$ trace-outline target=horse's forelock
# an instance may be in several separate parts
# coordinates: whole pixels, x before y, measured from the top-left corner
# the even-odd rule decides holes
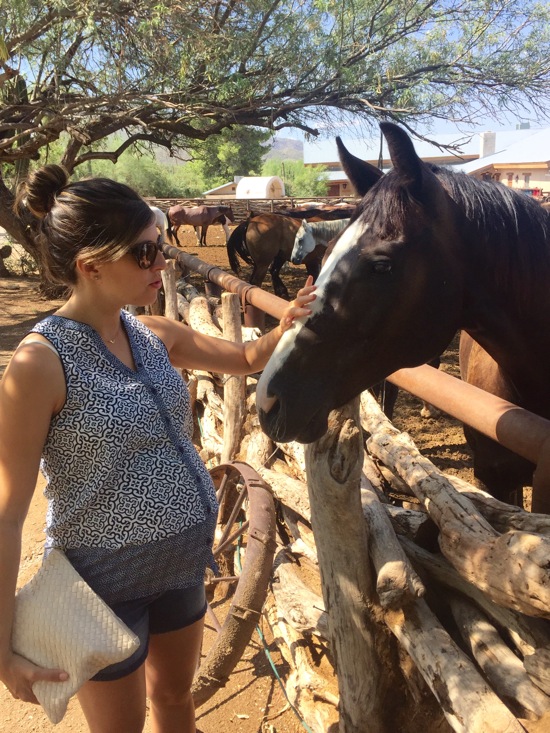
[[[351,221],[359,218],[368,223],[373,232],[382,239],[394,238],[400,235],[407,225],[418,212],[419,204],[411,195],[408,188],[403,184],[402,180],[394,171],[390,172],[380,179],[374,187],[365,195]]]

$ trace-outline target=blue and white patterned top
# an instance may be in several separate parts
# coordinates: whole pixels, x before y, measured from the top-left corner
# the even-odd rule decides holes
[[[187,387],[170,363],[165,345],[153,332],[126,311],[122,311],[121,322],[128,336],[137,371],[129,368],[110,352],[97,332],[89,325],[59,316],[49,316],[32,329],[49,340],[60,356],[66,379],[66,403],[52,420],[43,451],[41,468],[47,480],[45,494],[48,500],[47,546],[62,547],[80,572],[80,565],[96,565],[99,558],[117,557],[116,564],[122,573],[129,570],[119,566],[125,558],[140,557],[143,564],[145,545],[161,549],[162,563],[174,558],[174,547],[191,551],[198,566],[190,583],[203,575],[205,564],[212,564],[211,548],[217,508],[215,491],[209,474],[191,441],[192,419]],[[158,569],[152,568],[152,584]]]

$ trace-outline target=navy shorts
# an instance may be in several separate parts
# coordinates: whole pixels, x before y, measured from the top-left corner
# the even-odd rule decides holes
[[[139,599],[118,603],[110,606],[117,616],[139,637],[140,645],[134,653],[126,659],[103,669],[92,678],[93,681],[113,681],[129,675],[143,664],[148,654],[149,635],[176,631],[192,624],[204,617],[207,607],[204,583],[190,588],[173,590],[147,596]]]

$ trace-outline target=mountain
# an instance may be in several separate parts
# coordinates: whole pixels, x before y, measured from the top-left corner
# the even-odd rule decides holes
[[[285,160],[303,160],[303,142],[295,139],[276,136],[268,153],[265,155],[264,160],[274,159]]]

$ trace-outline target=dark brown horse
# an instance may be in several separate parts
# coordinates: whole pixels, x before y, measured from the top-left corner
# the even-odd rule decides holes
[[[235,218],[231,206],[210,206],[204,205],[193,207],[186,207],[182,205],[176,205],[169,208],[166,214],[168,221],[168,234],[171,239],[174,237],[178,245],[180,244],[177,234],[178,228],[183,225],[190,225],[194,227],[199,246],[206,246],[206,234],[209,226],[213,224],[221,224],[224,228],[227,242],[229,235],[229,230],[227,225],[227,221],[234,222]]]
[[[262,428],[277,441],[315,441],[326,429],[328,412],[398,369],[420,365],[444,350],[458,329],[462,329],[461,367],[464,379],[549,419],[550,413],[550,216],[535,200],[498,183],[484,182],[421,162],[405,132],[391,123],[382,123],[394,168],[382,178],[372,174],[371,167],[351,155],[338,140],[343,167],[363,200],[329,256],[318,279],[318,295],[311,314],[287,333],[264,371],[256,393]],[[474,452],[474,473],[493,494],[507,499],[517,488],[532,483],[533,465],[468,428],[467,435]]]
[[[233,231],[227,243],[228,258],[231,269],[238,275],[240,271],[238,255],[248,264],[254,266],[249,281],[251,283],[260,287],[268,271],[270,272],[275,294],[285,299],[289,297],[287,289],[280,277],[280,271],[283,264],[290,259],[296,233],[302,224],[301,220],[277,214],[265,213],[248,219],[240,223]],[[306,256],[303,261],[308,273],[316,279],[319,274],[324,248],[320,248]]]
[[[310,221],[330,221],[348,218],[354,213],[355,206],[336,206],[330,207],[326,206],[320,207],[312,207],[303,209],[297,208],[285,210],[281,210],[277,213],[294,218]]]

